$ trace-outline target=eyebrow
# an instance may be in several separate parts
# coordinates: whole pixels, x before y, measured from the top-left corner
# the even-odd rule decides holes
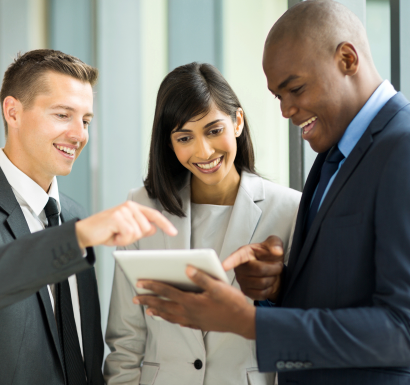
[[[285,88],[290,82],[299,78],[301,77],[297,75],[290,75],[287,79],[282,82],[278,87],[279,90]]]
[[[58,105],[54,105],[50,108],[53,109],[62,109],[70,111],[75,111],[75,109],[73,107],[65,105],[60,104]],[[94,114],[92,113],[87,113],[83,116],[88,117],[94,117]]]
[[[204,129],[208,128],[219,122],[225,120],[223,119],[217,119],[205,125],[203,128]],[[173,134],[179,132],[192,132],[191,130],[183,129],[182,127],[179,129],[175,130],[172,132],[170,133]]]

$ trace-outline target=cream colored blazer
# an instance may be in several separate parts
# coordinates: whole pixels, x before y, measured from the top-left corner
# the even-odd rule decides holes
[[[134,289],[127,280],[120,269],[116,267],[113,285],[106,337],[106,341],[111,351],[105,362],[104,375],[108,384],[175,385],[274,385],[274,373],[259,373],[256,356],[255,342],[230,333],[209,332],[204,334],[200,331],[182,327],[146,315],[142,306],[134,305],[131,300],[135,294]],[[285,250],[289,250],[291,235],[300,199],[300,193],[265,180],[260,177],[244,172],[241,176],[240,188],[235,202],[220,255],[221,262],[240,247],[246,244],[264,241],[270,235],[277,235],[283,240]],[[180,218],[163,210],[158,201],[149,198],[145,188],[130,191],[128,199],[158,209],[179,229],[177,237],[169,237],[159,230],[154,236],[140,240],[125,249],[190,249],[191,232],[190,182],[180,190],[186,217]],[[232,285],[238,288],[233,269],[227,273]],[[198,360],[203,364],[198,370]]]

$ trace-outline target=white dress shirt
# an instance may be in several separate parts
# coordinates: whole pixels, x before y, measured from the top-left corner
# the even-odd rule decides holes
[[[215,250],[218,256],[220,256],[220,254],[233,208],[233,206],[204,204],[196,204],[191,202],[191,248],[193,249],[210,248]]]
[[[31,233],[43,230],[49,224],[44,211],[44,208],[48,201],[49,197],[55,198],[59,211],[61,215],[61,209],[57,181],[55,176],[52,182],[48,194],[35,182],[12,163],[1,148],[0,153],[0,166],[7,180],[11,186],[14,194],[21,208]],[[83,350],[79,301],[76,275],[73,275],[68,278],[70,289],[75,322],[82,356],[83,356]],[[52,308],[55,312],[55,303],[50,285],[48,285],[48,289]]]

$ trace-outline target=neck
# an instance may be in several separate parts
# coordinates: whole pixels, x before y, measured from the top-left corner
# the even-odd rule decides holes
[[[357,82],[356,86],[357,102],[356,114],[354,116],[361,110],[371,96],[373,94],[383,81],[383,80],[374,67],[375,66],[368,65],[366,69],[360,73],[361,75]]]
[[[7,141],[3,150],[8,159],[21,171],[25,174],[40,186],[44,191],[48,193],[51,184],[54,176],[47,176],[39,170],[36,169],[36,165],[32,164],[26,160],[24,156],[21,155],[19,151],[14,151],[13,147]]]
[[[194,175],[192,176],[191,183],[191,202],[201,204],[226,205],[234,205],[240,183],[240,176],[233,165],[231,170],[222,181],[215,185],[207,185]]]

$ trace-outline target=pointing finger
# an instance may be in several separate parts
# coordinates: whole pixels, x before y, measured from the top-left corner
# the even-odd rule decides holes
[[[175,236],[178,233],[176,229],[169,220],[162,215],[159,211],[143,206],[139,206],[140,211],[142,212],[151,223],[153,223],[161,229],[167,234],[171,236]]]
[[[232,269],[240,265],[256,259],[256,258],[252,249],[249,245],[240,248],[225,259],[222,265],[225,271],[231,270]]]

